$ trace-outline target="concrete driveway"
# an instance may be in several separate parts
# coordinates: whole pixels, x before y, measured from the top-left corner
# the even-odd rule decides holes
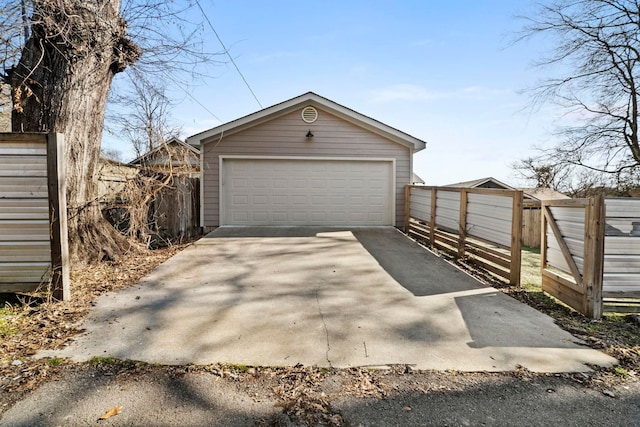
[[[580,344],[576,338],[556,326],[551,318],[474,279],[426,250],[393,228],[356,229],[348,230],[308,228],[220,228],[161,265],[136,287],[102,296],[83,326],[87,331],[65,350],[40,354],[64,356],[81,362],[97,355],[169,364],[206,364],[219,362],[275,366],[303,364],[331,367],[372,366],[408,364],[420,369],[475,371],[511,370],[521,365],[531,370],[551,372],[588,370],[587,364],[610,366],[614,359]]]

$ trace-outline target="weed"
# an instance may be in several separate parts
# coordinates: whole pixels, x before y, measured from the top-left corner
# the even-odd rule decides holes
[[[614,367],[613,370],[614,373],[618,376],[622,378],[626,378],[629,376],[629,372],[625,369],[620,367]]]
[[[63,364],[65,360],[62,358],[54,357],[46,360],[46,364],[49,366],[53,367],[62,365]]]
[[[118,364],[122,362],[118,359],[111,357],[94,357],[90,359],[89,363],[92,367],[109,366],[117,365]]]
[[[248,371],[250,369],[247,365],[241,364],[226,364],[228,365],[224,365],[229,369],[235,370],[235,371],[244,373]]]
[[[11,306],[7,304],[4,307],[0,308],[0,338],[10,335],[16,334],[18,331],[18,324],[21,318],[21,315],[17,314],[15,309]]]

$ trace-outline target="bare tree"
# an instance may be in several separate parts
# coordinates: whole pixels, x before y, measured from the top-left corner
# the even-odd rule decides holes
[[[111,109],[111,113],[107,112],[108,122],[107,129],[110,134],[123,139],[130,143],[138,157],[160,146],[171,139],[180,137],[182,130],[179,126],[173,124],[171,118],[171,110],[174,105],[173,101],[167,96],[165,88],[148,80],[139,73],[132,73],[129,89],[123,93],[119,93],[114,96],[110,104],[116,107]]]
[[[8,1],[0,4],[0,34],[9,41],[2,59],[6,73],[5,80],[12,88],[14,131],[53,131],[65,134],[66,148],[65,155],[69,220],[70,250],[74,259],[115,259],[129,244],[102,218],[99,207],[95,177],[107,100],[114,76],[137,62],[144,73],[156,69],[167,70],[167,64],[174,69],[190,69],[197,61],[206,61],[208,57],[199,47],[186,29],[192,26],[183,14],[192,6],[190,1],[129,0],[123,3],[119,0],[33,0],[28,2]],[[17,47],[24,43],[25,27],[22,23],[22,4],[30,11],[28,40],[16,57]],[[166,31],[169,24],[173,31]]]
[[[558,129],[559,143],[553,147],[542,149],[539,157],[535,160],[541,164],[566,165],[603,174],[614,181],[633,177],[640,164],[639,124],[640,44],[640,2],[625,0],[559,0],[540,6],[535,16],[526,18],[528,23],[521,35],[521,39],[550,36],[555,47],[548,56],[535,64],[541,67],[560,65],[567,70],[565,74],[542,81],[531,91],[535,104],[553,102],[564,108],[567,114],[563,119],[569,124]]]
[[[560,191],[565,191],[570,184],[573,168],[569,165],[558,163],[543,162],[539,159],[531,157],[514,162],[511,166],[514,170],[518,178],[524,179],[532,183],[537,188],[548,188]]]

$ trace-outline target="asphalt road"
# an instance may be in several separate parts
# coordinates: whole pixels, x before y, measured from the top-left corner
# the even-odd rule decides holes
[[[143,373],[114,374],[85,366],[71,371],[63,379],[45,384],[5,413],[0,420],[1,427],[108,426],[243,426],[262,425],[297,426],[312,413],[331,416],[346,426],[543,426],[547,425],[578,426],[640,426],[640,384],[634,383],[619,386],[604,393],[579,384],[573,379],[562,376],[538,376],[518,378],[508,374],[473,374],[469,376],[429,372],[404,374],[382,373],[360,380],[341,371],[333,371],[315,380],[313,392],[295,391],[291,385],[292,395],[312,402],[297,415],[285,416],[283,400],[274,392],[286,386],[291,376],[283,375],[240,373],[221,377],[210,372],[176,372],[175,368],[155,367]],[[385,397],[356,397],[348,395],[354,390],[365,390],[372,382],[388,392]],[[97,421],[107,410],[121,405],[121,413],[106,420]],[[328,415],[314,406],[315,399],[326,399]]]

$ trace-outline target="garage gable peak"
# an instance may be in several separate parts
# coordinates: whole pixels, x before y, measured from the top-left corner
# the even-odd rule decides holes
[[[357,126],[382,136],[397,143],[409,147],[414,153],[425,148],[426,142],[356,111],[323,97],[312,92],[307,93],[271,106],[248,115],[194,135],[187,138],[187,142],[194,146],[202,146],[210,142],[219,141],[221,137],[231,135],[290,113],[299,109],[303,121],[310,123],[317,118],[319,110],[332,114]]]

